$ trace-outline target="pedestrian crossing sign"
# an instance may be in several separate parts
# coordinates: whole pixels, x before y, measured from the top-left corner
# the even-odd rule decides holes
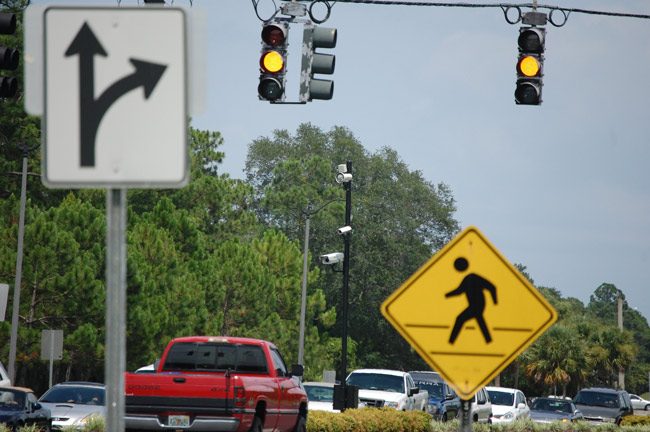
[[[384,316],[430,366],[439,373],[461,398],[470,400],[481,387],[486,385],[550,327],[557,319],[557,312],[520,272],[499,252],[476,227],[468,227],[453,239],[418,270],[384,301],[380,309]]]

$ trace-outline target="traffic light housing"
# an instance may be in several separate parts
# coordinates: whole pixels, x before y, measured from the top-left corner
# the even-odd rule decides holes
[[[288,41],[288,32],[289,28],[288,24],[280,21],[272,21],[263,24],[261,35],[262,41],[262,46],[259,64],[260,68],[260,76],[258,88],[258,95],[260,99],[272,102],[280,101],[284,100],[285,94],[285,81]]]
[[[517,73],[517,78],[515,94],[515,100],[516,104],[529,105],[538,105],[542,104],[543,70],[545,43],[545,29],[541,27],[531,26],[525,26],[520,28],[520,32],[518,40],[519,54],[516,67]]]
[[[312,24],[306,24],[304,28],[302,54],[302,62],[299,98],[300,102],[307,102],[315,99],[324,100],[328,100],[332,99],[334,87],[333,81],[329,80],[314,78],[314,74],[325,74],[330,75],[334,73],[335,65],[335,55],[316,52],[316,48],[335,48],[337,41],[337,29],[315,26]]]
[[[2,45],[0,45],[0,72],[6,70],[16,70],[19,63],[19,50]],[[4,76],[0,74],[0,98],[13,98],[17,93],[18,85],[17,78],[12,76]],[[0,34],[5,35],[13,35],[16,30],[16,14],[1,12],[0,15]]]

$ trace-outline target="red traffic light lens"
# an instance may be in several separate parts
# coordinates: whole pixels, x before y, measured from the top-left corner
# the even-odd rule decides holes
[[[276,47],[281,45],[285,43],[286,37],[286,31],[284,27],[280,25],[276,24],[270,24],[263,27],[261,35],[263,42],[271,46]]]
[[[544,51],[544,30],[537,28],[530,28],[521,31],[518,39],[518,43],[520,50],[524,52],[541,53]]]

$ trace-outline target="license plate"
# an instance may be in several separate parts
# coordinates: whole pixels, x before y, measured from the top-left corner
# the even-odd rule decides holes
[[[168,426],[177,427],[189,427],[190,425],[190,420],[188,415],[169,415],[168,418]]]

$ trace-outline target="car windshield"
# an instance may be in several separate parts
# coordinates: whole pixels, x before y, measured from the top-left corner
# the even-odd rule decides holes
[[[4,389],[0,391],[0,407],[4,410],[20,410],[24,408],[25,402],[25,395],[23,392]]]
[[[500,391],[492,390],[488,390],[488,391],[492,404],[497,405],[509,406],[513,406],[514,402],[514,394],[512,393]]]
[[[427,391],[430,397],[434,397],[440,399],[444,398],[443,391],[443,383],[438,383],[423,381],[415,381],[415,383],[419,388]]]
[[[314,385],[304,385],[304,388],[307,394],[308,401],[329,402],[333,402],[333,387],[329,387]]]
[[[562,413],[571,413],[572,411],[570,403],[564,401],[560,401],[551,399],[536,399],[531,408],[532,410],[541,411],[548,411]]]
[[[349,377],[347,381],[348,384],[355,385],[361,389],[386,391],[404,393],[404,381],[402,377],[398,376],[374,373],[352,373]]]
[[[65,403],[85,405],[104,405],[105,394],[104,389],[100,388],[75,386],[55,386],[45,393],[40,399],[41,402],[52,403]]]
[[[610,393],[591,391],[580,391],[576,397],[575,402],[577,404],[596,406],[611,408],[619,408],[619,399],[617,393]]]

